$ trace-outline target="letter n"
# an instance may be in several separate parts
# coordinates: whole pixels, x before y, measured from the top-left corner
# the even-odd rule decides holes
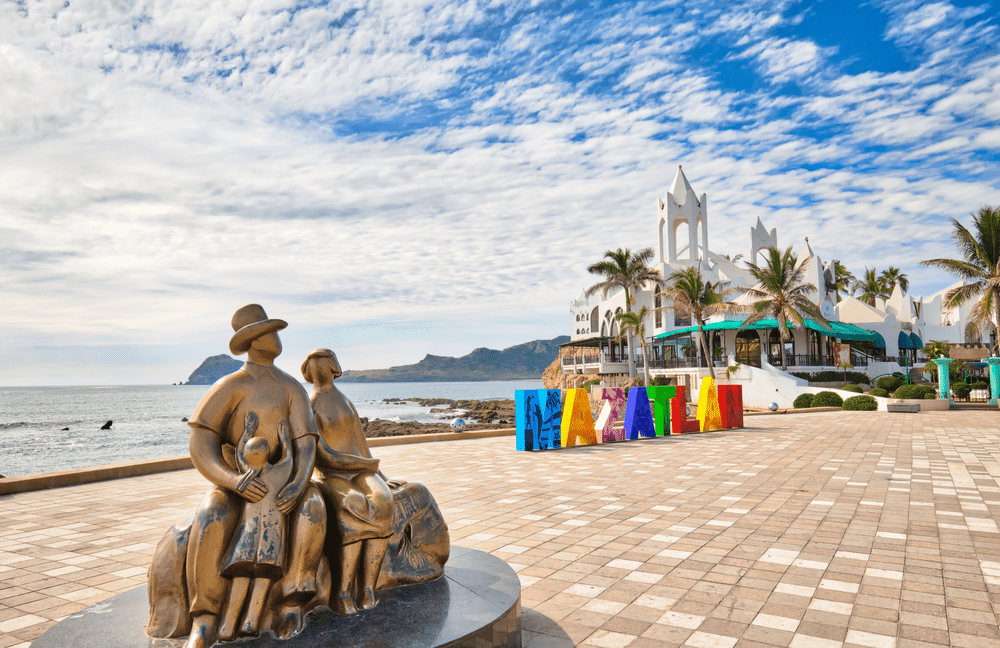
[[[730,429],[744,427],[743,412],[742,385],[719,385],[719,397],[722,421],[723,426]]]

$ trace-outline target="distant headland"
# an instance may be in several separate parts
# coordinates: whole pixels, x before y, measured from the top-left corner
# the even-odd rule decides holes
[[[543,372],[558,356],[558,345],[570,341],[569,336],[559,336],[549,340],[536,340],[500,350],[477,348],[467,355],[457,358],[453,357],[428,355],[416,364],[393,367],[385,369],[346,371],[338,381],[355,383],[376,382],[473,382],[507,380],[539,380]],[[223,353],[205,359],[183,384],[194,385],[209,385],[240,368],[244,362]]]

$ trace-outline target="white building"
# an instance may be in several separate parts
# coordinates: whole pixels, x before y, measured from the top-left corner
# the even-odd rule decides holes
[[[806,282],[818,287],[812,298],[833,329],[809,320],[805,329],[793,329],[793,341],[785,345],[790,372],[812,373],[837,367],[847,357],[854,368],[872,378],[924,364],[917,351],[926,341],[975,342],[962,337],[969,306],[953,309],[942,306],[944,290],[926,299],[908,296],[897,286],[890,299],[873,307],[849,295],[838,301],[833,288],[832,261],[825,264],[806,238],[797,252],[799,260],[807,259]],[[709,211],[706,193],[698,196],[679,167],[671,189],[656,204],[656,258],[653,266],[665,279],[675,272],[697,264],[704,279],[731,287],[751,287],[755,282],[742,262],[712,251],[709,246]],[[626,345],[614,315],[625,310],[624,290],[586,296],[584,289],[570,304],[571,341],[566,347],[574,351],[563,358],[563,374],[588,374],[615,385],[628,376]],[[689,319],[676,316],[666,299],[651,289],[634,293],[633,310],[664,307],[648,317],[646,328],[651,351],[649,361],[652,376],[669,376],[674,383],[694,385],[708,372],[704,361],[699,359],[697,330]],[[775,320],[763,321],[741,330],[743,315],[710,318],[705,328],[714,367],[738,364],[771,370],[780,363],[780,340]],[[777,230],[768,231],[760,220],[750,229],[750,258],[762,262],[759,252],[770,247],[779,248]],[[636,340],[633,351],[639,356],[641,347]],[[751,303],[745,295],[734,301]],[[641,369],[641,355],[636,362]]]

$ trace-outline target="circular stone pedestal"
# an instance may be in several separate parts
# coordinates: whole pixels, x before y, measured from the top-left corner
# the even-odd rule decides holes
[[[521,648],[520,601],[520,583],[516,574],[503,560],[481,551],[453,546],[444,576],[428,583],[394,588],[378,592],[379,603],[375,608],[349,616],[338,616],[329,611],[311,614],[305,631],[287,641],[269,635],[216,645],[229,648],[357,648],[377,646],[381,648],[485,648]],[[33,642],[30,648],[182,648],[185,639],[154,639],[147,637],[144,631],[148,618],[147,587],[139,587],[121,594],[64,619]]]

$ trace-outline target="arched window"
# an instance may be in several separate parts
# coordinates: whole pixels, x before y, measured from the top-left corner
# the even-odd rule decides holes
[[[589,320],[592,322],[598,321],[599,317],[599,312],[598,307],[594,307],[590,315]],[[592,326],[593,328],[593,323]]]
[[[579,322],[580,320],[580,316],[578,313],[576,316],[576,321]]]
[[[737,333],[736,340],[736,350],[737,362],[755,367],[761,367],[761,358],[760,339],[758,333],[752,330],[742,330]]]
[[[663,324],[662,311],[660,310],[662,307],[662,301],[661,292],[657,290],[654,297],[654,327],[657,329],[661,328]]]

